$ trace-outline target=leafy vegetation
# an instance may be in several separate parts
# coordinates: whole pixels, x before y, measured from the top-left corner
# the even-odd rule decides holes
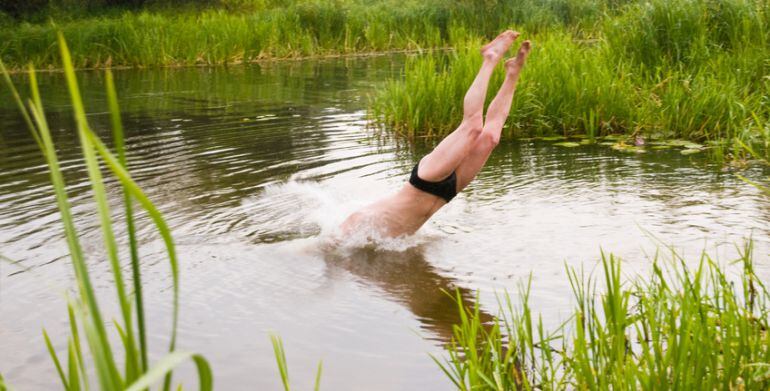
[[[26,105],[15,88],[1,62],[0,67],[25,121],[46,160],[65,232],[78,289],[78,297],[68,302],[70,333],[67,343],[66,360],[60,360],[46,331],[44,335],[46,344],[64,389],[71,390],[89,389],[90,382],[88,376],[95,372],[99,388],[106,390],[143,390],[164,377],[163,390],[171,389],[173,368],[188,359],[196,364],[201,390],[212,390],[213,379],[209,364],[202,355],[175,351],[178,313],[179,277],[175,247],[169,228],[158,210],[133,180],[126,168],[121,121],[111,73],[107,73],[106,88],[117,154],[111,152],[89,127],[67,45],[60,34],[59,45],[84,159],[87,166],[91,189],[98,212],[104,244],[111,268],[122,320],[114,322],[122,343],[122,358],[109,341],[107,329],[89,274],[88,265],[79,240],[70,208],[70,204],[56,151],[46,119],[34,71],[30,68],[30,84],[31,98]],[[144,316],[137,241],[134,236],[132,202],[138,202],[152,220],[165,244],[173,283],[173,313],[168,354],[153,365],[149,363]],[[100,164],[104,165],[122,186],[126,211],[134,288],[133,294],[128,294],[119,258],[117,240],[114,233]],[[81,336],[85,337],[91,360],[89,364],[83,350]]]
[[[8,11],[16,18],[36,12],[58,18],[56,26],[5,18],[0,27],[0,55],[16,69],[29,62],[31,100],[23,102],[3,67],[4,77],[49,167],[78,287],[77,296],[68,302],[70,329],[64,360],[44,331],[46,345],[64,389],[79,390],[97,383],[101,389],[143,390],[164,378],[164,390],[172,387],[171,371],[188,359],[196,365],[202,389],[212,389],[213,376],[205,357],[176,350],[179,279],[174,242],[161,214],[132,179],[126,165],[118,101],[109,71],[106,78],[114,152],[89,128],[73,68],[112,65],[136,66],[233,63],[269,58],[456,46],[454,51],[410,58],[403,79],[387,83],[372,100],[372,114],[383,124],[412,137],[445,135],[460,121],[462,98],[482,59],[476,54],[483,38],[513,24],[532,37],[536,47],[521,81],[505,136],[585,134],[588,141],[615,133],[703,141],[723,152],[764,158],[770,138],[769,117],[768,1],[730,0],[653,0],[649,2],[540,0],[468,2],[430,1],[296,1],[220,0],[201,7],[186,6],[178,13],[161,5],[122,4],[113,9],[106,3],[78,15],[47,5],[40,10]],[[501,315],[491,326],[483,323],[478,309],[457,305],[462,318],[448,347],[449,359],[435,361],[459,389],[604,388],[664,389],[715,388],[767,389],[770,385],[770,337],[767,330],[770,295],[754,271],[750,244],[736,263],[742,272],[735,278],[704,254],[694,269],[675,255],[674,263],[655,262],[650,278],[624,281],[619,260],[610,255],[602,259],[602,274],[598,278],[570,268],[567,273],[577,301],[572,316],[557,330],[547,330],[528,305],[529,286],[522,287],[518,305],[506,296],[501,302]],[[70,210],[69,201],[32,67],[50,66],[64,69],[120,309],[120,319],[114,321],[122,346],[112,347]],[[138,245],[133,232],[134,201],[149,214],[165,244],[173,283],[173,318],[167,355],[156,363],[149,363]],[[124,277],[103,183],[104,169],[122,185],[131,269],[130,283]],[[285,352],[279,338],[272,340],[281,379],[286,390],[290,386]],[[692,152],[704,146],[677,139],[661,146],[681,146]],[[576,147],[578,143],[562,142],[563,147]],[[71,40],[71,50],[58,30]],[[322,373],[318,364],[316,390]],[[618,143],[618,149],[638,148]],[[491,84],[500,84],[501,72]],[[0,376],[0,391],[7,388]]]
[[[478,306],[472,310],[459,305],[462,319],[448,348],[449,359],[436,361],[460,390],[569,389],[732,389],[763,390],[770,386],[770,336],[767,331],[770,294],[754,271],[750,244],[735,263],[740,270],[736,277],[704,254],[694,270],[675,254],[671,262],[654,262],[649,278],[640,277],[624,282],[620,260],[611,255],[603,257],[598,276],[568,267],[567,274],[575,296],[575,308],[567,321],[556,329],[548,330],[528,305],[529,285],[522,287],[517,304],[506,295],[500,302],[500,316],[490,326],[480,322]]]
[[[501,28],[515,25],[538,31],[560,25],[580,25],[596,23],[602,14],[613,10],[616,2],[607,0],[547,0],[460,2],[447,0],[407,1],[383,0],[370,1],[356,0],[270,0],[152,1],[145,5],[130,7],[123,5],[106,6],[100,1],[87,1],[66,6],[67,0],[51,0],[53,5],[21,19],[6,18],[5,23],[0,23],[0,55],[9,66],[18,68],[30,62],[37,68],[62,67],[59,59],[51,50],[57,31],[62,31],[69,42],[75,67],[188,65],[195,64],[227,64],[274,58],[328,55],[447,47],[456,44],[456,38],[466,38],[449,34],[458,28],[471,35],[496,35]]]
[[[455,47],[453,53],[435,52],[409,60],[403,79],[388,84],[372,101],[373,113],[382,124],[411,136],[442,136],[453,130],[461,117],[459,103],[481,60],[475,51],[488,38],[507,28],[517,28],[536,44],[525,73],[505,133],[505,137],[585,134],[590,137],[617,133],[667,139],[676,138],[713,143],[717,154],[732,153],[724,141],[738,137],[751,144],[767,139],[757,127],[768,118],[770,6],[768,0],[677,0],[673,1],[547,0],[460,2],[445,0],[415,1],[310,0],[110,1],[95,0],[71,3],[66,0],[48,0],[45,6],[22,17],[0,19],[0,57],[16,70],[29,63],[38,68],[63,66],[54,51],[56,31],[62,31],[70,44],[74,67],[195,65],[200,64],[231,64],[267,59]]]
[[[769,38],[770,9],[767,1],[654,0],[627,5],[588,28],[556,28],[543,32],[524,30],[523,35],[533,41],[535,48],[523,73],[504,136],[585,135],[590,137],[618,133],[664,139],[679,138],[717,143],[739,137],[750,143],[767,143],[767,132],[762,128],[768,117],[768,92],[770,88]],[[477,51],[483,41],[473,38],[448,55],[438,53],[413,58],[407,65],[403,78],[389,83],[374,96],[372,106],[374,117],[384,125],[411,136],[444,135],[453,130],[462,118],[462,98],[482,60]],[[463,29],[450,35],[473,36]]]

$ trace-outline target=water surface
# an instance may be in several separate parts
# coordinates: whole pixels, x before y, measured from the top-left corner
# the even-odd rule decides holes
[[[416,237],[382,247],[343,252],[325,252],[319,242],[352,210],[402,186],[413,164],[431,148],[428,142],[411,144],[367,127],[366,96],[384,79],[397,76],[404,62],[398,56],[363,59],[291,62],[240,67],[117,71],[115,77],[124,116],[131,172],[170,222],[179,249],[182,277],[180,334],[181,348],[203,353],[212,361],[219,389],[278,389],[279,383],[268,335],[275,332],[284,338],[292,380],[302,390],[310,387],[318,360],[324,360],[324,389],[447,389],[450,385],[428,355],[439,354],[455,320],[454,303],[441,291],[459,288],[469,297],[480,288],[485,312],[494,313],[494,292],[508,289],[515,295],[517,284],[532,275],[532,306],[554,324],[570,309],[571,295],[564,272],[565,264],[593,270],[602,250],[622,256],[627,274],[647,270],[656,251],[669,244],[693,259],[705,248],[723,263],[733,259],[743,238],[754,237],[760,274],[768,276],[770,201],[731,173],[709,165],[703,157],[662,150],[633,156],[598,146],[567,149],[544,142],[501,143],[478,179],[430,222]],[[59,349],[66,345],[65,293],[73,284],[67,250],[43,161],[4,90],[0,102],[0,253],[24,266],[0,265],[0,372],[19,389],[51,389],[57,379],[39,331],[46,326]],[[110,274],[103,250],[61,74],[40,75],[46,105],[83,242],[103,304],[116,316]],[[161,243],[148,220],[140,215],[139,228],[144,264],[150,341],[157,358],[162,354],[169,328],[170,278]],[[100,134],[109,137],[103,79],[100,72],[80,72],[89,119]],[[107,185],[117,221],[122,223],[120,189],[110,180]],[[764,175],[757,167],[742,173],[756,179]],[[193,385],[189,369],[178,377]]]

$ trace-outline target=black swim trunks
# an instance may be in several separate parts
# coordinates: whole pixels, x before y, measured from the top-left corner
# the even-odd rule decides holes
[[[456,188],[457,184],[456,172],[452,172],[450,176],[438,182],[429,182],[418,177],[418,170],[419,162],[413,169],[409,181],[409,183],[418,189],[441,198],[448,202],[450,202],[457,194]]]

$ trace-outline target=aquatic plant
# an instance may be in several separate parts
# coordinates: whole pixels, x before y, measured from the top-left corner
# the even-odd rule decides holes
[[[283,387],[285,391],[289,391],[291,390],[288,372],[288,368],[286,356],[282,340],[278,336],[272,335],[271,340],[274,350],[276,361]],[[314,391],[318,391],[320,388],[320,383],[322,372],[322,362],[319,361],[314,384]]]
[[[70,209],[70,204],[56,151],[46,119],[34,70],[29,71],[31,98],[25,105],[1,61],[0,68],[22,115],[46,161],[55,193],[78,288],[77,298],[68,301],[70,332],[67,343],[66,361],[60,360],[47,333],[43,331],[46,345],[64,388],[68,390],[88,389],[90,382],[88,376],[95,372],[100,390],[143,390],[165,377],[163,389],[168,391],[172,385],[172,371],[180,363],[191,359],[196,365],[201,390],[212,390],[213,379],[209,364],[202,355],[175,350],[178,318],[179,276],[175,247],[169,228],[159,211],[134,181],[127,169],[123,144],[123,133],[116,95],[110,71],[106,75],[106,88],[116,153],[112,152],[91,129],[86,117],[69,51],[62,35],[58,35],[58,41],[82,150],[98,215],[105,248],[109,260],[122,319],[114,321],[122,346],[122,358],[118,359],[118,353],[109,341],[107,328],[89,275],[89,271]],[[149,362],[137,241],[134,234],[132,202],[137,202],[154,223],[165,245],[172,278],[172,320],[168,353],[153,365]],[[134,293],[129,295],[123,276],[100,164],[105,166],[122,187],[127,226],[129,251]],[[86,360],[80,337],[85,337],[90,352],[91,362]],[[121,362],[125,369],[119,370]]]
[[[538,35],[534,42],[534,53],[529,59],[517,89],[510,116],[503,131],[503,137],[534,135],[584,133],[608,133],[631,127],[638,112],[631,101],[636,94],[628,72],[622,64],[608,64],[603,48],[591,43],[577,43],[568,32],[554,32]],[[443,136],[453,130],[462,119],[462,98],[482,63],[478,50],[482,41],[475,39],[465,46],[449,54],[431,54],[410,59],[406,65],[403,79],[388,82],[372,96],[370,108],[373,118],[385,126],[410,136]],[[491,100],[502,81],[503,71],[499,69],[490,82],[487,103]]]
[[[625,280],[621,272],[621,260],[611,255],[602,255],[601,270],[597,276],[567,267],[567,275],[574,293],[575,307],[568,319],[556,329],[546,330],[541,317],[534,315],[528,301],[530,284],[524,286],[519,290],[517,304],[506,294],[500,301],[500,316],[489,326],[479,321],[478,305],[473,309],[458,307],[463,319],[455,328],[446,360],[435,359],[459,390],[482,389],[506,390],[515,389],[732,389],[763,390],[770,386],[770,335],[767,331],[770,309],[770,295],[754,270],[751,244],[747,244],[733,265],[740,269],[736,277],[704,254],[694,268],[674,253],[670,262],[654,261],[649,277]]]
[[[753,142],[745,140],[740,137],[736,137],[733,141],[733,154],[741,156],[741,160],[737,161],[745,162],[746,159],[753,158],[765,165],[765,166],[770,165],[770,150],[767,144],[770,137],[765,136],[764,139],[765,144],[763,146],[764,156],[751,146]],[[770,178],[767,178],[769,183],[762,183],[747,178],[741,175],[737,176],[745,182],[750,184],[766,195],[770,197]],[[759,127],[759,132],[765,134],[770,133],[770,120],[764,123],[760,119],[755,117],[756,121],[755,126]]]
[[[11,68],[19,68],[28,62],[39,68],[62,66],[60,60],[50,48],[56,44],[56,32],[62,31],[69,43],[75,67],[186,65],[197,64],[229,64],[271,58],[318,56],[455,46],[450,29],[460,28],[475,36],[494,36],[502,29],[517,25],[534,32],[556,26],[571,25],[592,28],[604,14],[612,14],[620,2],[608,0],[543,0],[464,2],[445,0],[380,0],[368,2],[357,0],[268,1],[256,0],[224,0],[205,6],[158,1],[152,6],[133,8],[89,7],[77,4],[23,20],[0,24],[0,56]]]
[[[767,1],[737,0],[677,0],[673,1],[654,0],[650,1],[633,3],[621,14],[614,18],[609,18],[604,21],[603,34],[609,45],[618,56],[628,59],[637,64],[644,64],[647,71],[655,71],[657,66],[674,64],[695,65],[707,62],[712,55],[728,50],[750,47],[764,48],[767,42],[770,5]]]
[[[716,142],[734,137],[749,127],[755,117],[770,118],[767,102],[768,72],[769,3],[738,0],[720,2],[677,0],[631,3],[597,23],[593,29],[564,28],[556,27],[544,32],[523,31],[524,36],[532,40],[534,48],[518,87],[504,136],[559,135],[585,134],[590,137],[614,133],[643,134],[660,138],[683,138],[691,140]],[[435,53],[411,59],[407,64],[402,78],[386,84],[373,95],[371,105],[373,117],[380,125],[411,136],[442,136],[454,129],[461,119],[461,111],[451,108],[458,105],[481,60],[477,51],[481,41],[473,38],[473,32],[465,30],[465,41],[457,40],[457,51],[449,54]]]

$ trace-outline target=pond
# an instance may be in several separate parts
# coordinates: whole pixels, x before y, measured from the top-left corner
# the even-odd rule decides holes
[[[451,386],[429,356],[440,355],[456,318],[455,304],[442,290],[460,289],[469,301],[479,288],[484,312],[496,313],[495,294],[507,290],[516,298],[518,285],[532,276],[531,306],[553,325],[571,308],[571,294],[564,265],[594,269],[603,250],[622,257],[626,274],[647,271],[657,250],[665,259],[671,246],[687,258],[696,260],[704,249],[721,262],[730,262],[745,239],[754,238],[759,274],[769,276],[770,201],[737,177],[699,155],[685,156],[672,149],[631,155],[602,146],[564,148],[545,141],[502,142],[474,183],[431,220],[415,237],[374,248],[331,254],[323,249],[324,237],[353,210],[403,185],[414,163],[430,149],[430,142],[411,143],[372,128],[366,114],[367,96],[381,82],[402,72],[403,56],[283,62],[236,67],[115,71],[115,77],[126,129],[130,170],[171,224],[181,261],[180,349],[201,352],[211,361],[219,389],[278,389],[280,382],[269,340],[271,332],[284,338],[292,382],[300,389],[310,389],[319,359],[323,361],[322,389],[445,389]],[[59,350],[66,346],[66,293],[72,294],[73,276],[45,164],[4,89],[0,99],[0,253],[23,266],[0,264],[0,371],[18,389],[51,389],[58,382],[45,348],[40,328],[46,327]],[[61,73],[39,75],[47,111],[73,203],[74,212],[101,302],[114,317],[117,313],[108,269]],[[157,359],[165,350],[170,323],[170,279],[161,244],[147,218],[138,217],[151,345]],[[79,72],[91,124],[105,138],[110,137],[102,72]],[[115,221],[122,222],[119,186],[108,180]],[[187,367],[178,375],[189,387],[196,383]],[[754,167],[741,174],[758,179],[768,173]]]

